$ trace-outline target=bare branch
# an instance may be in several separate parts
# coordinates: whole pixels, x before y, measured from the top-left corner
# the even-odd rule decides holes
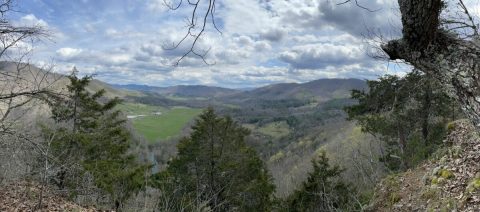
[[[362,5],[357,1],[359,0],[353,0],[353,1],[356,5],[357,6],[361,8],[370,12],[375,12],[380,10],[382,9],[377,9],[373,10],[366,7]],[[337,5],[341,5],[352,2],[352,0],[346,0],[346,1],[339,3],[337,3]]]
[[[223,34],[219,28],[216,23],[215,18],[216,4],[216,0],[209,0],[205,3],[201,0],[188,0],[186,5],[192,7],[191,17],[187,21],[187,31],[183,37],[176,43],[174,43],[170,46],[162,46],[166,50],[172,50],[177,49],[183,44],[189,40],[191,40],[188,50],[179,57],[174,64],[174,66],[178,66],[182,60],[191,55],[195,56],[201,59],[204,64],[211,65],[216,63],[211,63],[206,60],[206,57],[211,49],[211,46],[206,50],[199,52],[196,47],[200,41],[201,37],[205,34],[207,29],[208,21],[211,21],[213,27],[218,33]],[[177,5],[170,1],[164,0],[164,4],[171,10],[176,10],[180,8],[185,2],[181,0]],[[207,4],[208,2],[208,6],[203,12],[200,7]],[[197,20],[200,16],[202,22],[198,23]]]

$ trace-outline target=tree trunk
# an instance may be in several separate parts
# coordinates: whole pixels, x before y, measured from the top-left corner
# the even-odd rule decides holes
[[[403,32],[403,38],[397,40],[393,40],[383,45],[382,48],[389,56],[391,60],[401,59],[430,75],[445,85],[446,92],[452,97],[460,102],[462,109],[479,131],[480,129],[480,48],[474,40],[460,39],[457,35],[442,30],[439,26],[439,17],[443,4],[441,0],[398,0],[402,16]]]
[[[431,100],[432,90],[429,78],[426,83],[427,83],[424,91],[424,95],[422,111],[422,133],[425,145],[429,144],[428,143],[429,129],[429,124],[431,105],[432,104]]]
[[[405,150],[407,143],[407,139],[405,134],[405,130],[403,128],[399,123],[397,127],[398,139],[398,143],[400,150],[400,155],[401,169],[406,169],[409,165],[406,164],[405,157]]]

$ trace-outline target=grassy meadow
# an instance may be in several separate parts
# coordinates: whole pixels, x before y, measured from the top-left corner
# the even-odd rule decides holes
[[[201,109],[182,107],[178,107],[168,108],[135,103],[125,103],[117,107],[128,116],[139,116],[137,117],[128,119],[132,122],[133,126],[138,133],[142,135],[150,142],[155,142],[179,135],[184,127],[192,120],[201,113]]]

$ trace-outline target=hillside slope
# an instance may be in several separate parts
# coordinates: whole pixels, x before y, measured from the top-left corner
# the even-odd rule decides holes
[[[450,124],[448,128],[451,130],[445,142],[448,147],[440,150],[427,162],[415,169],[396,175],[390,176],[383,180],[376,190],[376,194],[372,205],[370,211],[480,211],[480,137],[475,131],[473,127],[468,121],[462,120]]]
[[[353,89],[366,89],[366,82],[359,79],[321,79],[305,83],[287,83],[275,84],[227,96],[226,98],[239,101],[239,100],[254,99],[270,100],[291,99],[313,99],[319,101],[326,101],[331,99],[346,98],[350,98],[350,91]]]
[[[10,85],[20,89],[27,90],[32,89],[36,86],[41,87],[47,87],[56,92],[61,92],[69,82],[67,76],[56,73],[47,71],[30,64],[22,64],[11,62],[1,61],[0,66],[0,87],[5,89],[5,86],[10,86],[8,81],[3,80],[6,79],[16,79],[15,84]],[[109,98],[117,97],[122,98],[129,96],[144,96],[141,92],[123,89],[117,89],[104,82],[94,79],[90,83],[87,88],[90,92],[95,92],[102,89],[106,90],[105,96]]]
[[[142,85],[128,84],[130,85],[111,85],[116,88],[117,88],[143,92],[150,92],[168,96],[191,97],[201,97],[206,98],[213,97],[217,97],[234,94],[239,92],[237,90],[219,87],[199,85],[181,85],[166,87],[161,87]]]

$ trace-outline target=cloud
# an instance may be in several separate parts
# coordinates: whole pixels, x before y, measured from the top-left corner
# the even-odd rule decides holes
[[[170,2],[167,0],[168,1],[160,0],[149,0],[145,2],[148,9],[149,10],[155,12],[163,12],[169,10],[167,6],[166,7],[165,2]],[[178,2],[173,0],[171,1],[172,5]]]
[[[89,64],[92,66],[102,66],[106,67],[120,65],[124,66],[126,64],[133,61],[133,54],[125,53],[116,49],[111,50],[106,52],[91,50],[86,51],[82,49],[71,48],[69,47],[65,47],[57,50],[57,58],[61,61],[71,63],[80,63]]]
[[[56,51],[57,55],[60,57],[64,59],[70,59],[75,57],[79,55],[84,50],[80,49],[78,49],[66,47],[65,48],[61,48]]]
[[[400,16],[396,13],[398,6],[396,1],[388,1],[366,0],[361,2],[362,6],[376,11],[372,12],[368,11],[359,7],[353,3],[338,5],[338,1],[322,1],[318,6],[319,14],[315,19],[311,20],[309,24],[313,27],[329,26],[349,33],[356,36],[368,36],[371,30],[378,32],[393,34],[397,34],[401,31]]]
[[[287,36],[287,32],[285,29],[277,28],[273,28],[275,29],[271,29],[263,31],[260,34],[261,38],[274,42],[277,42],[282,40]]]
[[[18,23],[43,25],[65,34],[65,38],[60,40],[55,39],[55,44],[46,44],[37,49],[35,56],[40,61],[47,61],[53,57],[58,63],[59,69],[64,68],[70,71],[72,65],[76,65],[80,72],[95,73],[100,79],[113,83],[142,83],[151,85],[204,84],[232,87],[247,87],[279,82],[302,82],[327,77],[345,77],[374,78],[386,71],[385,65],[366,56],[363,40],[363,36],[371,27],[386,31],[394,30],[391,23],[397,23],[399,18],[392,10],[395,6],[395,1],[379,0],[360,0],[367,6],[382,9],[374,14],[361,9],[352,4],[336,5],[336,0],[225,0],[218,3],[215,17],[222,35],[209,25],[205,34],[200,38],[194,50],[200,53],[209,50],[206,61],[215,62],[214,66],[205,65],[201,59],[193,55],[186,57],[177,68],[171,65],[190,49],[191,36],[184,44],[173,50],[164,49],[176,43],[187,33],[184,21],[190,14],[191,8],[187,6],[169,12],[162,0],[150,0],[140,3],[129,0],[90,1],[86,4],[75,2],[54,1],[48,4],[34,4],[32,0],[25,0],[25,7],[32,13],[18,18]],[[87,12],[78,11],[78,7],[100,8]]]
[[[360,63],[364,60],[369,59],[364,56],[365,54],[363,50],[357,46],[337,45],[328,43],[326,44],[311,44],[300,46],[295,46],[292,50],[286,51],[281,53],[279,58],[283,61],[290,64],[293,68],[304,69],[321,69],[326,67],[331,66],[335,67]]]
[[[20,18],[19,24],[23,26],[33,26],[46,27],[44,28],[48,27],[48,23],[41,19],[39,19],[33,14],[29,14]]]

